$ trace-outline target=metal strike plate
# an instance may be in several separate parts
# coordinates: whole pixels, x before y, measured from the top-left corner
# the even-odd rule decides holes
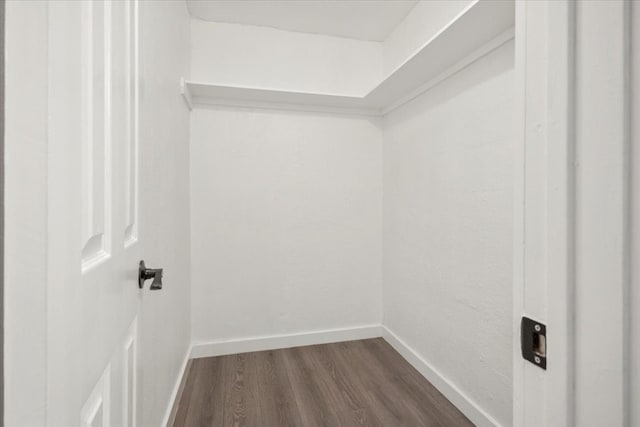
[[[542,369],[546,370],[547,356],[546,325],[532,319],[523,316],[521,326],[521,346],[523,358]]]

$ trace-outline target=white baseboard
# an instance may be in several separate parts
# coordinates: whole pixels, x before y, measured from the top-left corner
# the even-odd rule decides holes
[[[223,341],[193,343],[191,357],[194,358],[211,357],[231,354],[251,352],[320,344],[381,337],[382,333],[381,325],[368,325],[356,327],[277,335],[253,337]]]
[[[172,427],[168,425],[172,412],[182,381],[186,368],[191,357],[192,347],[193,346],[189,346],[185,355],[184,359],[182,363],[168,402],[168,403],[161,425],[163,427]]]
[[[437,389],[472,422],[479,427],[500,427],[500,424],[488,414],[475,402],[435,368],[426,361],[394,333],[385,326],[381,326],[383,338],[397,351]]]

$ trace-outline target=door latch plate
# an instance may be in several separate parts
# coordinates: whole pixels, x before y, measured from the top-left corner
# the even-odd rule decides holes
[[[524,316],[521,323],[521,346],[523,358],[542,369],[546,370],[547,356],[546,325]]]

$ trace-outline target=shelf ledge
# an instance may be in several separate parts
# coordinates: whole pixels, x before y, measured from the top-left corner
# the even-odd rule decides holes
[[[514,1],[478,0],[471,4],[438,33],[428,41],[413,55],[391,73],[366,95],[360,96],[303,92],[262,88],[233,86],[182,80],[182,96],[190,109],[199,106],[227,106],[358,115],[371,116],[382,116],[403,105],[514,38]]]

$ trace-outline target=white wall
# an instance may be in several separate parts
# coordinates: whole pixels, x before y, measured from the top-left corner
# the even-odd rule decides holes
[[[175,384],[181,379],[184,360],[190,345],[190,297],[189,158],[189,112],[179,94],[179,79],[188,73],[189,43],[189,18],[184,0],[155,2],[140,1],[140,69],[142,83],[140,105],[140,216],[143,220],[140,225],[140,239],[144,244],[144,257],[149,267],[164,267],[164,289],[158,292],[143,290],[141,348],[142,390],[139,396],[142,400],[142,426],[160,426],[170,406]]]
[[[191,80],[230,85],[348,95],[364,95],[380,81],[382,76],[382,45],[378,42],[369,42],[337,37],[291,32],[271,28],[233,24],[207,22],[193,19],[191,23]]]
[[[383,280],[384,324],[434,368],[455,385],[472,401],[503,425],[511,425],[511,377],[512,241],[513,93],[513,44],[509,43],[388,116],[384,120],[384,228],[383,235],[384,257]]]
[[[376,324],[381,322],[381,134],[379,123],[370,119],[298,113],[225,109],[202,109],[192,111],[191,168],[192,285],[192,330],[195,343]]]

